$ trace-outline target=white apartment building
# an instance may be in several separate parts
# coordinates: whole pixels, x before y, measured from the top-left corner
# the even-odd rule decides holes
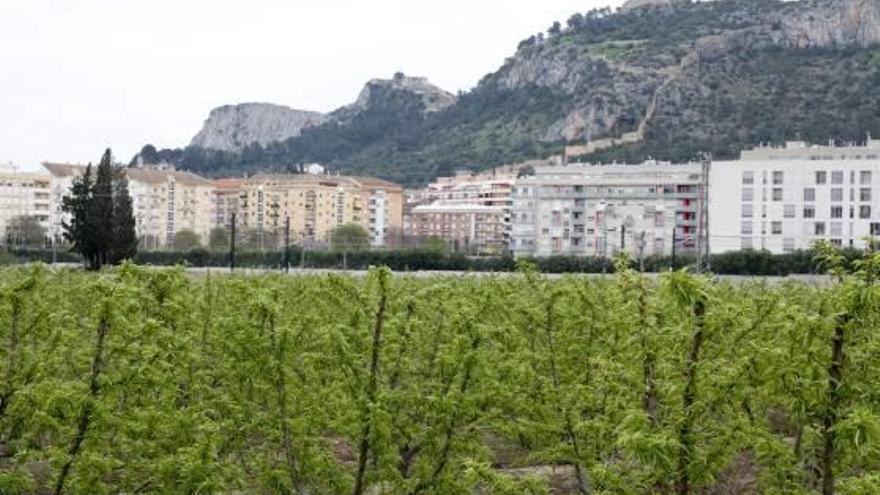
[[[825,239],[840,247],[863,248],[865,236],[880,236],[880,140],[869,140],[864,146],[811,146],[801,142],[790,142],[779,148],[765,147],[744,151],[738,161],[713,162],[711,171],[709,191],[710,239],[711,251],[716,253],[744,249],[765,249],[777,254],[809,248],[816,240]]]
[[[704,166],[700,164],[679,165],[647,163],[640,165],[589,165],[575,164],[537,169],[534,176],[518,180],[512,195],[511,233],[510,250],[517,256],[573,255],[607,257],[625,250],[634,256],[671,255],[674,245],[677,253],[694,252],[705,239],[705,213],[703,209],[705,195]]]
[[[5,242],[7,237],[7,227],[12,219],[21,216],[35,216],[42,226],[47,229],[47,236],[50,223],[51,209],[50,186],[50,176],[44,173],[28,172],[23,171],[16,166],[11,165],[0,165],[0,236],[0,241]]]
[[[74,178],[80,176],[85,170],[86,165],[76,164],[43,162],[42,165],[50,177],[50,212],[48,224],[48,236],[56,242],[63,242],[63,233],[64,235],[63,222],[70,222],[70,215],[62,211],[63,198],[70,195]]]

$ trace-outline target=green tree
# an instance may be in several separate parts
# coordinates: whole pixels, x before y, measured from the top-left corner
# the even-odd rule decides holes
[[[365,229],[357,224],[350,223],[338,227],[333,230],[331,234],[331,247],[335,250],[361,250],[369,247],[369,235]]]
[[[174,250],[179,251],[189,251],[201,247],[201,238],[196,232],[187,229],[179,231],[174,234],[172,245]]]
[[[92,197],[93,179],[92,166],[90,163],[82,176],[74,178],[71,189],[71,194],[62,198],[62,210],[70,215],[70,222],[63,221],[64,237],[71,245],[71,250],[78,253],[84,258],[91,268],[96,268],[96,249],[89,222],[89,205]]]
[[[111,263],[116,264],[134,257],[137,253],[138,241],[136,234],[135,221],[133,213],[132,202],[128,187],[128,180],[121,168],[117,168],[113,189],[113,217],[114,221],[112,226],[113,234],[111,252]]]
[[[39,246],[44,242],[46,235],[46,229],[41,225],[39,220],[36,216],[28,215],[20,215],[12,218],[6,228],[6,237],[7,243],[12,245]]]
[[[130,197],[123,171],[119,167],[114,165],[111,150],[107,148],[93,178],[91,164],[86,170],[84,175],[74,180],[71,190],[71,195],[63,198],[62,210],[71,215],[71,222],[63,224],[65,237],[72,245],[72,251],[80,253],[90,268],[96,270],[109,263],[118,263],[133,256],[136,251],[137,243],[134,232],[134,221]]]
[[[95,181],[87,210],[88,214],[87,223],[96,248],[94,269],[97,269],[106,264],[111,263],[112,259],[111,253],[114,242],[114,203],[113,199],[114,187],[114,179],[118,175],[113,164],[111,151],[107,149],[104,154],[97,168]]]

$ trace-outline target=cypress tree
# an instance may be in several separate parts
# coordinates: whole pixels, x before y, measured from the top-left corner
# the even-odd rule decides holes
[[[136,235],[131,196],[128,187],[128,181],[122,168],[117,168],[113,191],[113,234],[111,252],[111,260],[114,265],[124,261],[133,258],[137,252],[138,241]]]
[[[128,189],[128,182],[121,168],[113,165],[111,150],[107,148],[93,176],[91,164],[88,166],[84,175],[73,180],[71,195],[63,198],[63,210],[71,215],[71,222],[63,224],[65,238],[72,243],[72,251],[80,253],[86,261],[90,269],[97,270],[107,263],[117,264],[136,255],[137,243],[131,198]]]
[[[88,209],[88,223],[90,227],[90,233],[93,237],[96,246],[97,264],[92,267],[98,269],[102,266],[111,262],[110,252],[113,241],[114,228],[113,209],[113,182],[116,174],[112,162],[111,150],[107,148],[97,168],[96,176]]]
[[[96,249],[90,231],[88,210],[92,195],[93,181],[92,166],[90,163],[82,176],[74,178],[70,196],[65,196],[62,201],[62,211],[70,214],[70,222],[62,222],[65,239],[72,244],[72,251],[81,254],[88,264],[90,268],[95,269],[97,260],[96,255]]]

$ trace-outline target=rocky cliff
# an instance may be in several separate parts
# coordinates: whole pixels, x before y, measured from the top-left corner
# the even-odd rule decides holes
[[[375,104],[377,95],[381,93],[399,93],[414,96],[423,106],[422,111],[426,113],[441,111],[455,104],[456,96],[430,83],[427,78],[406,76],[402,73],[396,73],[392,79],[374,79],[367,82],[354,103],[341,108],[331,113],[331,117],[336,121],[347,121],[356,115],[368,109],[371,105]]]
[[[456,103],[456,97],[432,84],[425,78],[407,76],[399,72],[391,79],[374,79],[366,83],[355,102],[328,114],[293,109],[283,106],[264,103],[251,103],[223,106],[212,110],[203,127],[190,143],[191,147],[224,151],[239,151],[254,143],[264,146],[300,136],[303,130],[327,123],[344,124],[368,109],[378,101],[387,102],[387,95],[400,94],[403,98],[412,97],[423,106],[420,111],[427,113],[441,111]]]
[[[238,151],[255,142],[263,146],[268,144],[299,136],[303,129],[319,125],[327,121],[327,116],[317,112],[298,110],[283,106],[265,103],[243,103],[245,104],[223,106],[212,110],[202,129],[191,141],[191,146],[226,151]]]
[[[575,14],[562,25],[522,40],[514,54],[470,91],[456,97],[421,79],[398,74],[390,80],[370,80],[354,103],[333,112],[298,136],[267,145],[263,151],[234,154],[204,150],[213,144],[198,138],[189,150],[165,150],[163,157],[195,170],[219,174],[290,167],[298,163],[319,161],[342,171],[371,174],[414,185],[465,166],[476,169],[561,153],[567,145],[584,154],[581,159],[597,161],[688,160],[705,151],[724,158],[735,157],[744,146],[795,138],[824,143],[831,139],[854,141],[880,133],[880,0],[720,0],[696,3],[686,0],[636,0],[617,12],[605,9]],[[221,132],[220,149],[234,149],[260,133],[229,125],[237,132]]]

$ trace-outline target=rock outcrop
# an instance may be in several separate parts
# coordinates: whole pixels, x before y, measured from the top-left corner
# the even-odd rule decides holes
[[[303,129],[319,125],[327,121],[327,116],[317,112],[298,110],[283,106],[265,103],[243,103],[245,104],[223,106],[212,110],[201,131],[192,139],[191,146],[226,151],[240,151],[254,142],[264,146],[270,143],[284,140],[301,135]]]
[[[420,103],[422,112],[431,113],[443,110],[455,104],[456,96],[430,83],[426,78],[406,76],[400,72],[391,79],[373,79],[364,86],[356,101],[329,114],[292,109],[287,107],[265,103],[249,103],[225,106],[212,110],[202,129],[192,140],[190,146],[225,151],[240,151],[255,142],[263,146],[275,142],[279,142],[301,135],[302,130],[330,122],[343,124],[376,104],[377,96],[381,94],[386,97],[382,102],[387,104],[387,96],[396,94],[415,97]]]
[[[422,111],[426,113],[438,112],[455,104],[456,96],[430,83],[427,78],[406,76],[402,73],[396,73],[392,79],[373,79],[367,82],[359,94],[355,102],[334,111],[331,116],[334,120],[343,122],[368,109],[374,103],[376,95],[380,93],[386,94],[398,92],[404,94],[412,95],[418,98],[423,106]]]

